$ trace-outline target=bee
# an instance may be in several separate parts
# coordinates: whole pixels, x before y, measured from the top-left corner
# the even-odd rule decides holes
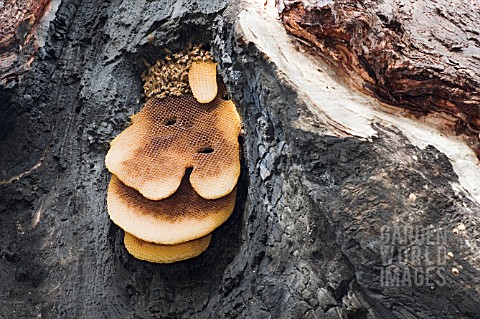
[[[193,46],[189,45],[184,51],[173,53],[169,49],[164,50],[167,55],[163,60],[156,61],[153,65],[148,67],[148,72],[143,73],[141,77],[144,82],[144,93],[147,98],[154,96],[161,99],[170,96],[179,96],[191,92],[188,82],[188,72],[191,66],[194,61],[204,61],[212,59],[209,51],[201,49],[201,46]]]

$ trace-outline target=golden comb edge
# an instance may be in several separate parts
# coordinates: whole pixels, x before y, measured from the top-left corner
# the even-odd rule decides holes
[[[198,102],[203,104],[208,103],[214,100],[217,95],[218,91],[218,85],[216,79],[216,63],[212,61],[208,60],[199,60],[193,62],[189,70],[188,75],[188,79],[190,88],[194,96]]]
[[[195,240],[189,241],[174,245],[164,245],[147,242],[137,238],[128,232],[125,232],[124,243],[125,247],[130,254],[137,259],[155,263],[172,263],[185,260],[199,256],[202,253],[207,249],[210,243],[212,235],[210,234]]]

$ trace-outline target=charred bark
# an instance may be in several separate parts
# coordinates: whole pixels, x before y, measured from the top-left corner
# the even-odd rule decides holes
[[[0,318],[21,318],[173,318],[476,318],[480,310],[480,217],[475,164],[471,157],[459,158],[442,148],[441,134],[432,136],[432,146],[424,147],[407,134],[410,128],[422,133],[416,122],[375,113],[379,121],[372,121],[361,112],[376,102],[352,90],[327,64],[309,56],[287,36],[277,19],[255,2],[201,1],[138,1],[63,0],[52,23],[45,47],[41,48],[30,71],[2,105],[0,144]],[[198,258],[171,265],[157,265],[135,260],[122,248],[123,232],[108,220],[105,200],[109,174],[103,164],[109,141],[128,125],[128,116],[140,109],[143,101],[140,75],[148,64],[163,56],[165,48],[176,51],[190,42],[209,44],[220,66],[220,71],[244,120],[243,170],[235,212],[229,221],[214,232],[211,247]],[[420,258],[421,264],[404,263],[397,250],[426,246],[415,242],[395,243],[385,237],[385,225],[447,231],[447,240],[434,248],[446,248],[453,255],[438,263],[435,255]],[[382,270],[403,269],[422,270],[434,266],[430,285],[400,282],[390,285],[382,281]],[[392,262],[383,261],[382,248],[396,248]],[[446,145],[461,153],[460,142]]]

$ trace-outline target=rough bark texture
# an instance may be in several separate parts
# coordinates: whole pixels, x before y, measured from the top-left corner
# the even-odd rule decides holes
[[[348,0],[326,1],[296,1],[282,0],[279,7],[281,12],[282,20],[289,31],[313,44],[335,60],[362,86],[370,90],[383,100],[411,110],[418,116],[434,111],[447,113],[453,116],[451,128],[457,134],[464,134],[480,158],[480,71],[478,66],[480,62],[480,4],[477,0],[465,1],[402,1],[364,1]]]
[[[0,317],[7,318],[102,318],[389,318],[476,318],[480,310],[480,262],[477,258],[480,238],[479,206],[453,185],[458,179],[446,157],[434,148],[420,149],[411,145],[398,130],[377,126],[378,136],[373,141],[324,135],[325,124],[300,101],[285,75],[279,74],[267,55],[246,39],[236,20],[240,11],[251,4],[222,1],[140,1],[63,0],[51,28],[46,46],[40,51],[31,71],[1,105],[0,148]],[[244,123],[244,161],[237,207],[232,218],[214,233],[211,247],[198,258],[173,265],[155,265],[133,259],[123,248],[123,232],[110,222],[106,212],[105,198],[109,174],[103,165],[108,142],[128,125],[128,116],[139,110],[143,102],[140,75],[144,68],[143,59],[152,62],[163,54],[163,48],[181,49],[190,41],[210,44],[224,78],[242,115]],[[393,224],[445,227],[449,230],[462,221],[468,227],[462,234],[448,236],[448,249],[455,255],[445,266],[445,285],[411,285],[385,286],[380,283],[381,226]],[[449,271],[454,266],[462,270],[457,277]]]
[[[9,0],[4,0],[0,2],[0,85],[5,86],[11,86],[18,81],[20,75],[26,71],[32,61],[36,50],[35,27],[41,19],[50,0],[29,0],[25,1]]]

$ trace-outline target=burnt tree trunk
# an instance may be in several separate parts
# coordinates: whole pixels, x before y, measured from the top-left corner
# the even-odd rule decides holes
[[[480,170],[475,149],[479,105],[478,66],[464,61],[479,59],[479,10],[474,0],[462,19],[450,21],[461,28],[469,21],[468,52],[451,47],[456,56],[465,57],[461,70],[472,77],[459,83],[456,69],[444,69],[428,85],[438,92],[447,92],[458,113],[445,111],[444,98],[421,90],[421,86],[407,76],[398,92],[399,77],[378,66],[383,55],[370,52],[355,28],[355,17],[372,17],[372,9],[380,21],[390,25],[391,35],[365,30],[363,39],[402,43],[399,25],[423,23],[421,19],[411,20],[408,15],[395,15],[395,9],[375,6],[375,2],[359,1],[346,29],[339,25],[349,12],[341,1],[317,1],[308,13],[296,4],[279,2],[286,28],[302,38],[301,43],[286,33],[271,2],[237,1],[62,0],[48,31],[45,45],[39,48],[30,70],[12,89],[3,82],[0,95],[0,318],[455,318],[477,318],[480,311]],[[209,44],[219,64],[219,69],[242,116],[244,125],[242,173],[235,212],[214,234],[210,248],[198,258],[170,265],[157,265],[135,260],[123,248],[123,231],[111,223],[106,212],[106,189],[110,176],[103,163],[110,141],[128,125],[128,117],[143,105],[141,74],[146,65],[163,56],[165,47],[173,51],[184,48],[189,42]],[[423,1],[425,8],[443,3],[449,10],[437,13],[454,17],[456,1]],[[443,236],[422,243],[420,235],[395,233],[410,229]],[[420,53],[413,70],[420,70],[423,61]],[[321,24],[336,32],[321,34]],[[336,60],[337,50],[342,50],[345,58]],[[386,274],[400,274],[400,278],[386,278]],[[414,116],[403,108],[419,111]],[[420,250],[415,258],[408,252]],[[466,127],[461,132],[451,127]]]

